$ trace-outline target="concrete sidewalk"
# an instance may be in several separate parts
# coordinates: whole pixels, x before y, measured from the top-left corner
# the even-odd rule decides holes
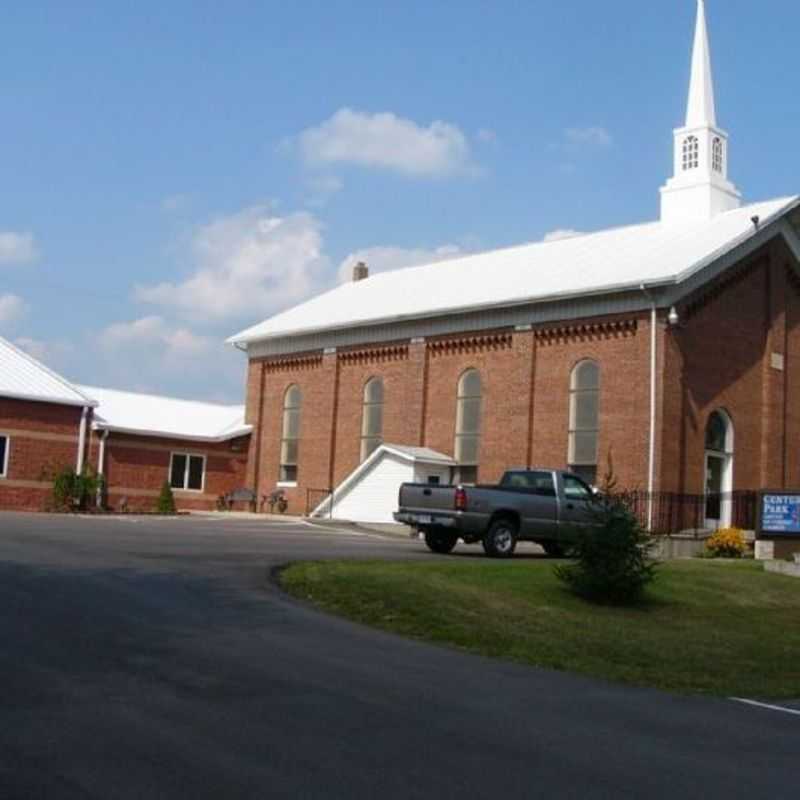
[[[410,537],[411,529],[407,526],[399,524],[383,524],[361,523],[345,520],[312,518],[286,514],[271,514],[235,511],[194,511],[188,513],[192,517],[233,521],[239,520],[256,521],[267,523],[291,523],[320,528],[349,529],[355,532],[374,533],[405,539]]]

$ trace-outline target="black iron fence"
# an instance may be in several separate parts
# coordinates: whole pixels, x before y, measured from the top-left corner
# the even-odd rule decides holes
[[[738,491],[720,494],[692,494],[665,492],[630,491],[624,493],[626,504],[646,528],[650,519],[652,500],[652,532],[665,535],[683,533],[699,534],[704,531],[726,527],[735,527],[747,530],[754,530],[756,526],[758,492],[754,491]]]
[[[333,493],[333,489],[320,489],[310,488],[306,490],[305,516],[309,516],[318,506],[327,500],[332,499]],[[332,516],[334,503],[330,502],[325,516]]]

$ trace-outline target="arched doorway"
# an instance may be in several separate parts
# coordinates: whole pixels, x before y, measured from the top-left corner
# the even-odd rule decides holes
[[[732,422],[728,414],[722,410],[716,410],[710,416],[706,427],[705,442],[705,526],[714,529],[731,525],[733,480],[734,446],[734,431]]]

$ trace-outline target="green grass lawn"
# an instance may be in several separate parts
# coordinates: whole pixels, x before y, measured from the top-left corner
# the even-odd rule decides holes
[[[685,561],[663,564],[643,606],[633,609],[591,605],[571,595],[553,576],[553,561],[521,560],[499,563],[445,558],[439,563],[334,562],[293,564],[282,573],[281,581],[288,592],[348,618],[407,636],[450,645],[485,655],[672,691],[766,698],[800,698],[800,580],[765,573],[760,565],[750,562]]]

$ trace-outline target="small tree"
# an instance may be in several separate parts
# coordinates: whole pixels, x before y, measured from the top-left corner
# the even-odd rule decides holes
[[[65,467],[52,471],[45,471],[44,475],[53,482],[52,497],[52,506],[54,511],[85,511],[89,505],[97,496],[103,485],[103,478],[99,476],[89,467],[85,467],[81,473],[77,473],[72,467]]]
[[[621,604],[631,604],[640,600],[645,588],[655,577],[657,564],[650,556],[654,540],[627,506],[624,494],[617,493],[613,471],[610,466],[602,489],[593,507],[587,511],[587,521],[591,524],[577,533],[575,544],[571,552],[573,563],[558,565],[555,569],[556,576],[577,594],[591,601]]]
[[[173,492],[169,481],[164,481],[157,503],[157,513],[164,515],[173,515],[177,513]]]

